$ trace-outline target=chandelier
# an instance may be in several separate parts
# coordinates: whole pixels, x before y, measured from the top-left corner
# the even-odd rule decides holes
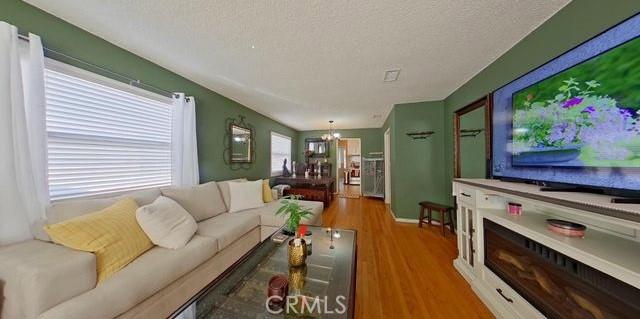
[[[340,134],[336,132],[333,132],[333,125],[334,121],[330,119],[329,124],[329,130],[327,134],[324,134],[321,136],[322,140],[326,141],[330,141],[335,139],[338,140],[340,139]]]

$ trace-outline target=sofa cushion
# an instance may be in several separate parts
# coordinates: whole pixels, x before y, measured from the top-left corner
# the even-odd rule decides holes
[[[230,195],[230,204],[228,212],[233,213],[245,210],[264,206],[263,195],[263,185],[262,180],[255,180],[257,181],[252,181],[240,183],[230,183],[228,184]]]
[[[136,218],[140,226],[153,243],[164,248],[175,249],[182,248],[190,240],[197,230],[197,225],[193,217],[181,206],[169,197],[160,196],[153,203],[138,208],[136,212]]]
[[[1,295],[0,306],[1,310],[0,318],[24,318],[31,319],[35,318],[41,313],[60,303],[94,288],[96,284],[96,259],[94,254],[70,249],[63,246],[37,240],[31,240],[0,248],[0,277]]]
[[[227,209],[225,205],[216,182],[209,182],[203,184],[187,187],[169,187],[161,189],[162,194],[176,201],[192,215],[196,221],[201,221],[205,219],[210,218],[227,211]]]
[[[282,205],[281,201],[284,199],[281,199],[265,204],[265,206],[240,212],[235,214],[254,214],[260,217],[260,226],[280,227],[284,225],[285,217],[281,215],[276,217],[275,213]],[[299,201],[301,206],[310,209],[313,214],[309,219],[304,219],[301,223],[316,226],[322,226],[322,214],[324,206],[323,202],[313,201]]]
[[[249,181],[245,178],[239,178],[241,179],[237,179],[222,181],[217,183],[224,202],[228,212],[228,210],[230,206],[230,192],[228,184],[231,182],[244,182]]]
[[[236,214],[230,213],[225,213],[198,223],[198,234],[204,236],[216,238],[218,242],[218,249],[222,250],[229,245],[253,229],[259,226],[260,219],[257,215],[240,213]]]
[[[155,200],[161,194],[158,188],[149,189],[136,191],[121,195],[101,198],[79,199],[66,200],[52,203],[46,209],[47,224],[53,224],[82,215],[100,210],[112,205],[119,200],[129,197],[134,199],[139,206],[147,205]]]
[[[217,244],[215,239],[196,235],[182,249],[174,250],[159,247],[155,247],[139,257],[120,271],[100,284],[96,288],[63,303],[41,314],[40,319],[49,319],[58,318],[73,319],[96,318],[113,318],[125,312],[179,278],[188,273],[212,257],[217,253]]]
[[[138,206],[132,198],[126,198],[102,210],[67,220],[60,223],[45,226],[45,231],[55,242],[77,250],[96,253],[98,282],[103,281],[152,247],[153,245],[141,228],[136,219],[136,211]]]

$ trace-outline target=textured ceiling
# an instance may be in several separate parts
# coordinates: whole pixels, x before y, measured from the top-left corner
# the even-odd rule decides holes
[[[414,0],[402,1],[357,0],[349,1],[323,0],[221,1],[199,0],[182,1],[172,0],[27,0],[25,1],[168,69],[298,130],[325,129],[329,119],[335,120],[337,128],[381,127],[393,104],[419,101],[443,99],[484,68],[569,2],[565,0],[528,1],[524,0]],[[397,82],[383,82],[385,70],[402,69]]]

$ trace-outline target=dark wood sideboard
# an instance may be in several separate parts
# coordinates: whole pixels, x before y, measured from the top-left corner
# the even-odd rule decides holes
[[[278,184],[283,184],[290,185],[292,189],[285,190],[284,195],[301,195],[303,200],[319,201],[323,202],[326,208],[328,207],[333,197],[333,191],[335,180],[333,177],[323,177],[319,178],[315,177],[277,177],[275,183]]]

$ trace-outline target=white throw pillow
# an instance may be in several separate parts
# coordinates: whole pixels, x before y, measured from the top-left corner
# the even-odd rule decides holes
[[[136,217],[139,224],[143,230],[153,243],[164,248],[177,249],[184,247],[187,243],[197,231],[197,225],[193,217],[185,209],[172,199],[164,196],[160,196],[152,203],[138,208],[136,212]]]
[[[264,206],[262,191],[263,187],[261,179],[256,181],[252,181],[237,183],[228,183],[230,198],[230,203],[229,212],[231,213]]]

